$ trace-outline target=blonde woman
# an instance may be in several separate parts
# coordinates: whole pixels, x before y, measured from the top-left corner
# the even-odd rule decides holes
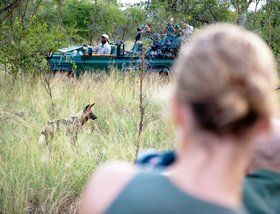
[[[177,130],[177,160],[168,170],[168,176],[155,172],[145,173],[128,164],[120,163],[114,163],[108,164],[98,169],[86,187],[81,204],[81,213],[181,213],[202,214],[206,213],[233,214],[243,213],[241,198],[241,185],[252,151],[252,141],[255,136],[268,132],[270,128],[269,121],[272,115],[274,102],[273,96],[274,82],[276,78],[275,63],[272,53],[265,43],[256,35],[245,30],[231,25],[213,25],[202,30],[195,35],[191,42],[182,47],[178,62],[175,68],[175,88],[171,102],[173,120]]]

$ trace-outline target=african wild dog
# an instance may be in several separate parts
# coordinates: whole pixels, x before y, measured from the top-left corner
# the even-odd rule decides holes
[[[74,116],[68,117],[68,118],[51,121],[50,121],[45,125],[41,131],[39,139],[39,144],[44,144],[48,138],[54,136],[55,132],[59,130],[62,127],[64,127],[66,131],[66,135],[68,135],[72,144],[75,145],[77,138],[78,133],[83,125],[90,119],[94,120],[98,118],[94,115],[91,109],[95,104],[95,103],[88,105]]]

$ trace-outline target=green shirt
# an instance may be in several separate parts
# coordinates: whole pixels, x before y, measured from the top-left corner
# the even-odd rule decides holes
[[[244,212],[240,210],[237,210],[218,205],[195,197],[182,191],[173,185],[166,176],[156,173],[140,173],[132,179],[107,210],[106,214],[135,214],[170,213],[174,214],[178,213],[203,214],[243,214]]]
[[[253,173],[248,175],[245,180],[243,189],[243,198],[245,206],[249,213],[254,214],[280,214],[280,174],[275,172],[264,170],[258,170]]]

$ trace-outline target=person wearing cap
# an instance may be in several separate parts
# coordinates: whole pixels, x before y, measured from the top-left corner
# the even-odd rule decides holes
[[[98,45],[92,48],[94,49],[92,49],[95,53],[96,54],[110,54],[111,52],[111,47],[109,43],[109,36],[107,34],[103,34],[101,37],[101,43]]]

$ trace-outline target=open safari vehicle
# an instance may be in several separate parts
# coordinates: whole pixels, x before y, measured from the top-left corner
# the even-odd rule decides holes
[[[161,74],[168,74],[175,60],[175,56],[167,55],[152,55],[152,51],[148,52],[143,50],[143,44],[140,42],[135,42],[133,48],[130,50],[125,50],[125,44],[121,41],[115,44],[111,44],[111,54],[94,54],[91,47],[83,46],[73,46],[61,49],[60,48],[56,54],[50,54],[47,58],[50,71],[61,71],[78,76],[85,72],[92,72],[100,70],[107,71],[111,68],[115,68],[121,71],[139,70],[141,66],[142,59],[143,53],[145,56],[145,72],[157,72]]]

